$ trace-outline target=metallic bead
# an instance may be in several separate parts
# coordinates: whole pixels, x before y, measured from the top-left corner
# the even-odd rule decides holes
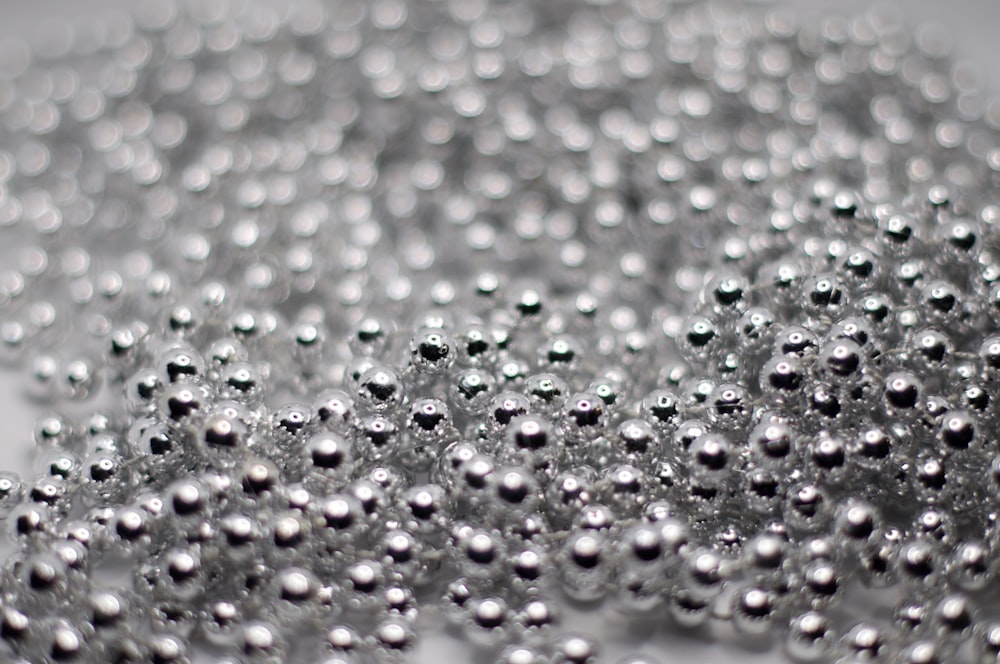
[[[466,415],[479,415],[483,413],[496,396],[496,381],[492,374],[478,368],[471,368],[462,371],[456,375],[454,381],[449,388],[449,402],[460,412]]]
[[[800,662],[810,662],[821,661],[832,655],[836,646],[836,637],[827,618],[821,614],[814,611],[810,611],[792,618],[785,645],[785,652],[794,660]]]
[[[23,497],[25,490],[24,484],[20,478],[16,473],[9,471],[4,471],[0,473],[0,516],[7,518],[15,507],[20,503]]]
[[[302,451],[307,482],[312,483],[317,487],[340,487],[351,474],[354,467],[353,450],[350,441],[344,437],[334,432],[322,432],[315,434],[306,441]]]
[[[402,654],[412,649],[415,645],[416,635],[408,622],[397,618],[390,618],[381,622],[374,628],[372,636],[373,645],[377,653],[383,657],[390,657]]]
[[[420,373],[427,375],[440,375],[449,369],[456,360],[458,355],[457,343],[448,333],[440,329],[425,329],[420,331],[411,339],[409,353],[411,366]]]
[[[849,656],[872,659],[879,656],[888,649],[884,632],[875,624],[860,622],[850,628],[841,639],[844,649]]]
[[[556,645],[552,664],[592,664],[597,661],[598,648],[584,637],[575,635],[568,635],[559,639]]]
[[[969,540],[956,544],[946,565],[949,575],[958,588],[967,592],[971,592],[979,590],[988,584],[994,573],[994,567],[990,562],[989,548],[983,541]]]

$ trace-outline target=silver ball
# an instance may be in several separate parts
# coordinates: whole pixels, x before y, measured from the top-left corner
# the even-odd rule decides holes
[[[828,619],[820,613],[814,611],[810,611],[794,617],[790,622],[788,634],[785,643],[785,652],[794,660],[798,662],[811,662],[824,661],[833,655],[836,645],[836,636]]]

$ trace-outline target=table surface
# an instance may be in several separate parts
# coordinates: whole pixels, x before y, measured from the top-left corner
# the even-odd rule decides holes
[[[569,629],[596,637],[602,648],[601,662],[612,662],[626,654],[640,652],[652,655],[663,664],[678,664],[697,660],[704,664],[765,664],[784,660],[776,651],[762,652],[713,641],[705,634],[685,634],[674,629],[665,633],[655,633],[652,624],[637,625],[624,616],[590,613],[572,613],[563,622]],[[915,25],[925,22],[938,24],[954,35],[956,56],[974,62],[992,92],[1000,93],[1000,45],[997,35],[1000,24],[1000,0],[900,0],[909,21]],[[46,20],[55,17],[69,21],[86,20],[104,11],[124,11],[135,0],[0,0],[0,40],[32,34],[43,27]],[[40,411],[22,396],[17,373],[0,370],[0,467],[29,474],[31,467],[30,427]],[[468,654],[459,643],[439,630],[431,630],[411,661],[418,662],[444,661],[449,662],[469,661]],[[831,12],[849,14],[864,10],[873,4],[864,0],[789,0],[779,3],[794,8],[804,22]]]

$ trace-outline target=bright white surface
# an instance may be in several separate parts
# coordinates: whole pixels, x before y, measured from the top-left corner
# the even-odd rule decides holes
[[[563,624],[568,629],[597,638],[603,648],[602,662],[610,662],[628,653],[643,652],[654,656],[663,664],[678,664],[699,661],[703,664],[763,664],[784,661],[777,651],[761,653],[725,644],[709,642],[706,636],[682,634],[675,629],[651,639],[652,624],[639,624],[622,616],[590,613],[564,616]],[[916,23],[927,21],[941,24],[955,35],[957,55],[975,61],[993,92],[1000,92],[1000,0],[899,0],[909,21]],[[126,9],[132,2],[128,0],[0,0],[0,37],[29,35],[52,17],[71,21],[88,20],[101,11]],[[14,373],[0,371],[0,467],[27,473],[31,467],[31,425],[38,412],[20,393],[18,377]],[[469,653],[453,640],[441,633],[433,633],[423,641],[413,662],[469,662]],[[781,3],[794,8],[804,22],[831,11],[846,14],[862,11],[872,5],[864,0],[793,0]],[[435,623],[437,617],[431,613],[424,617],[428,625]]]

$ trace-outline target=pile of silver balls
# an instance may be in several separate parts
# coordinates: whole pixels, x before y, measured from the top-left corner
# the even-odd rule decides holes
[[[679,640],[688,630],[761,648],[780,647],[793,662],[1000,662],[997,549],[1000,538],[1000,104],[984,97],[974,68],[951,60],[949,39],[933,26],[913,32],[889,9],[802,25],[780,10],[649,0],[297,0],[292,3],[148,0],[134,14],[47,28],[33,49],[9,47],[0,63],[0,356],[43,412],[34,430],[37,476],[0,473],[0,509],[12,553],[0,572],[0,658],[14,662],[291,662],[337,664],[405,661],[432,624],[444,615],[482,662],[585,664],[602,661],[601,643],[576,633],[566,611],[614,612]]]

